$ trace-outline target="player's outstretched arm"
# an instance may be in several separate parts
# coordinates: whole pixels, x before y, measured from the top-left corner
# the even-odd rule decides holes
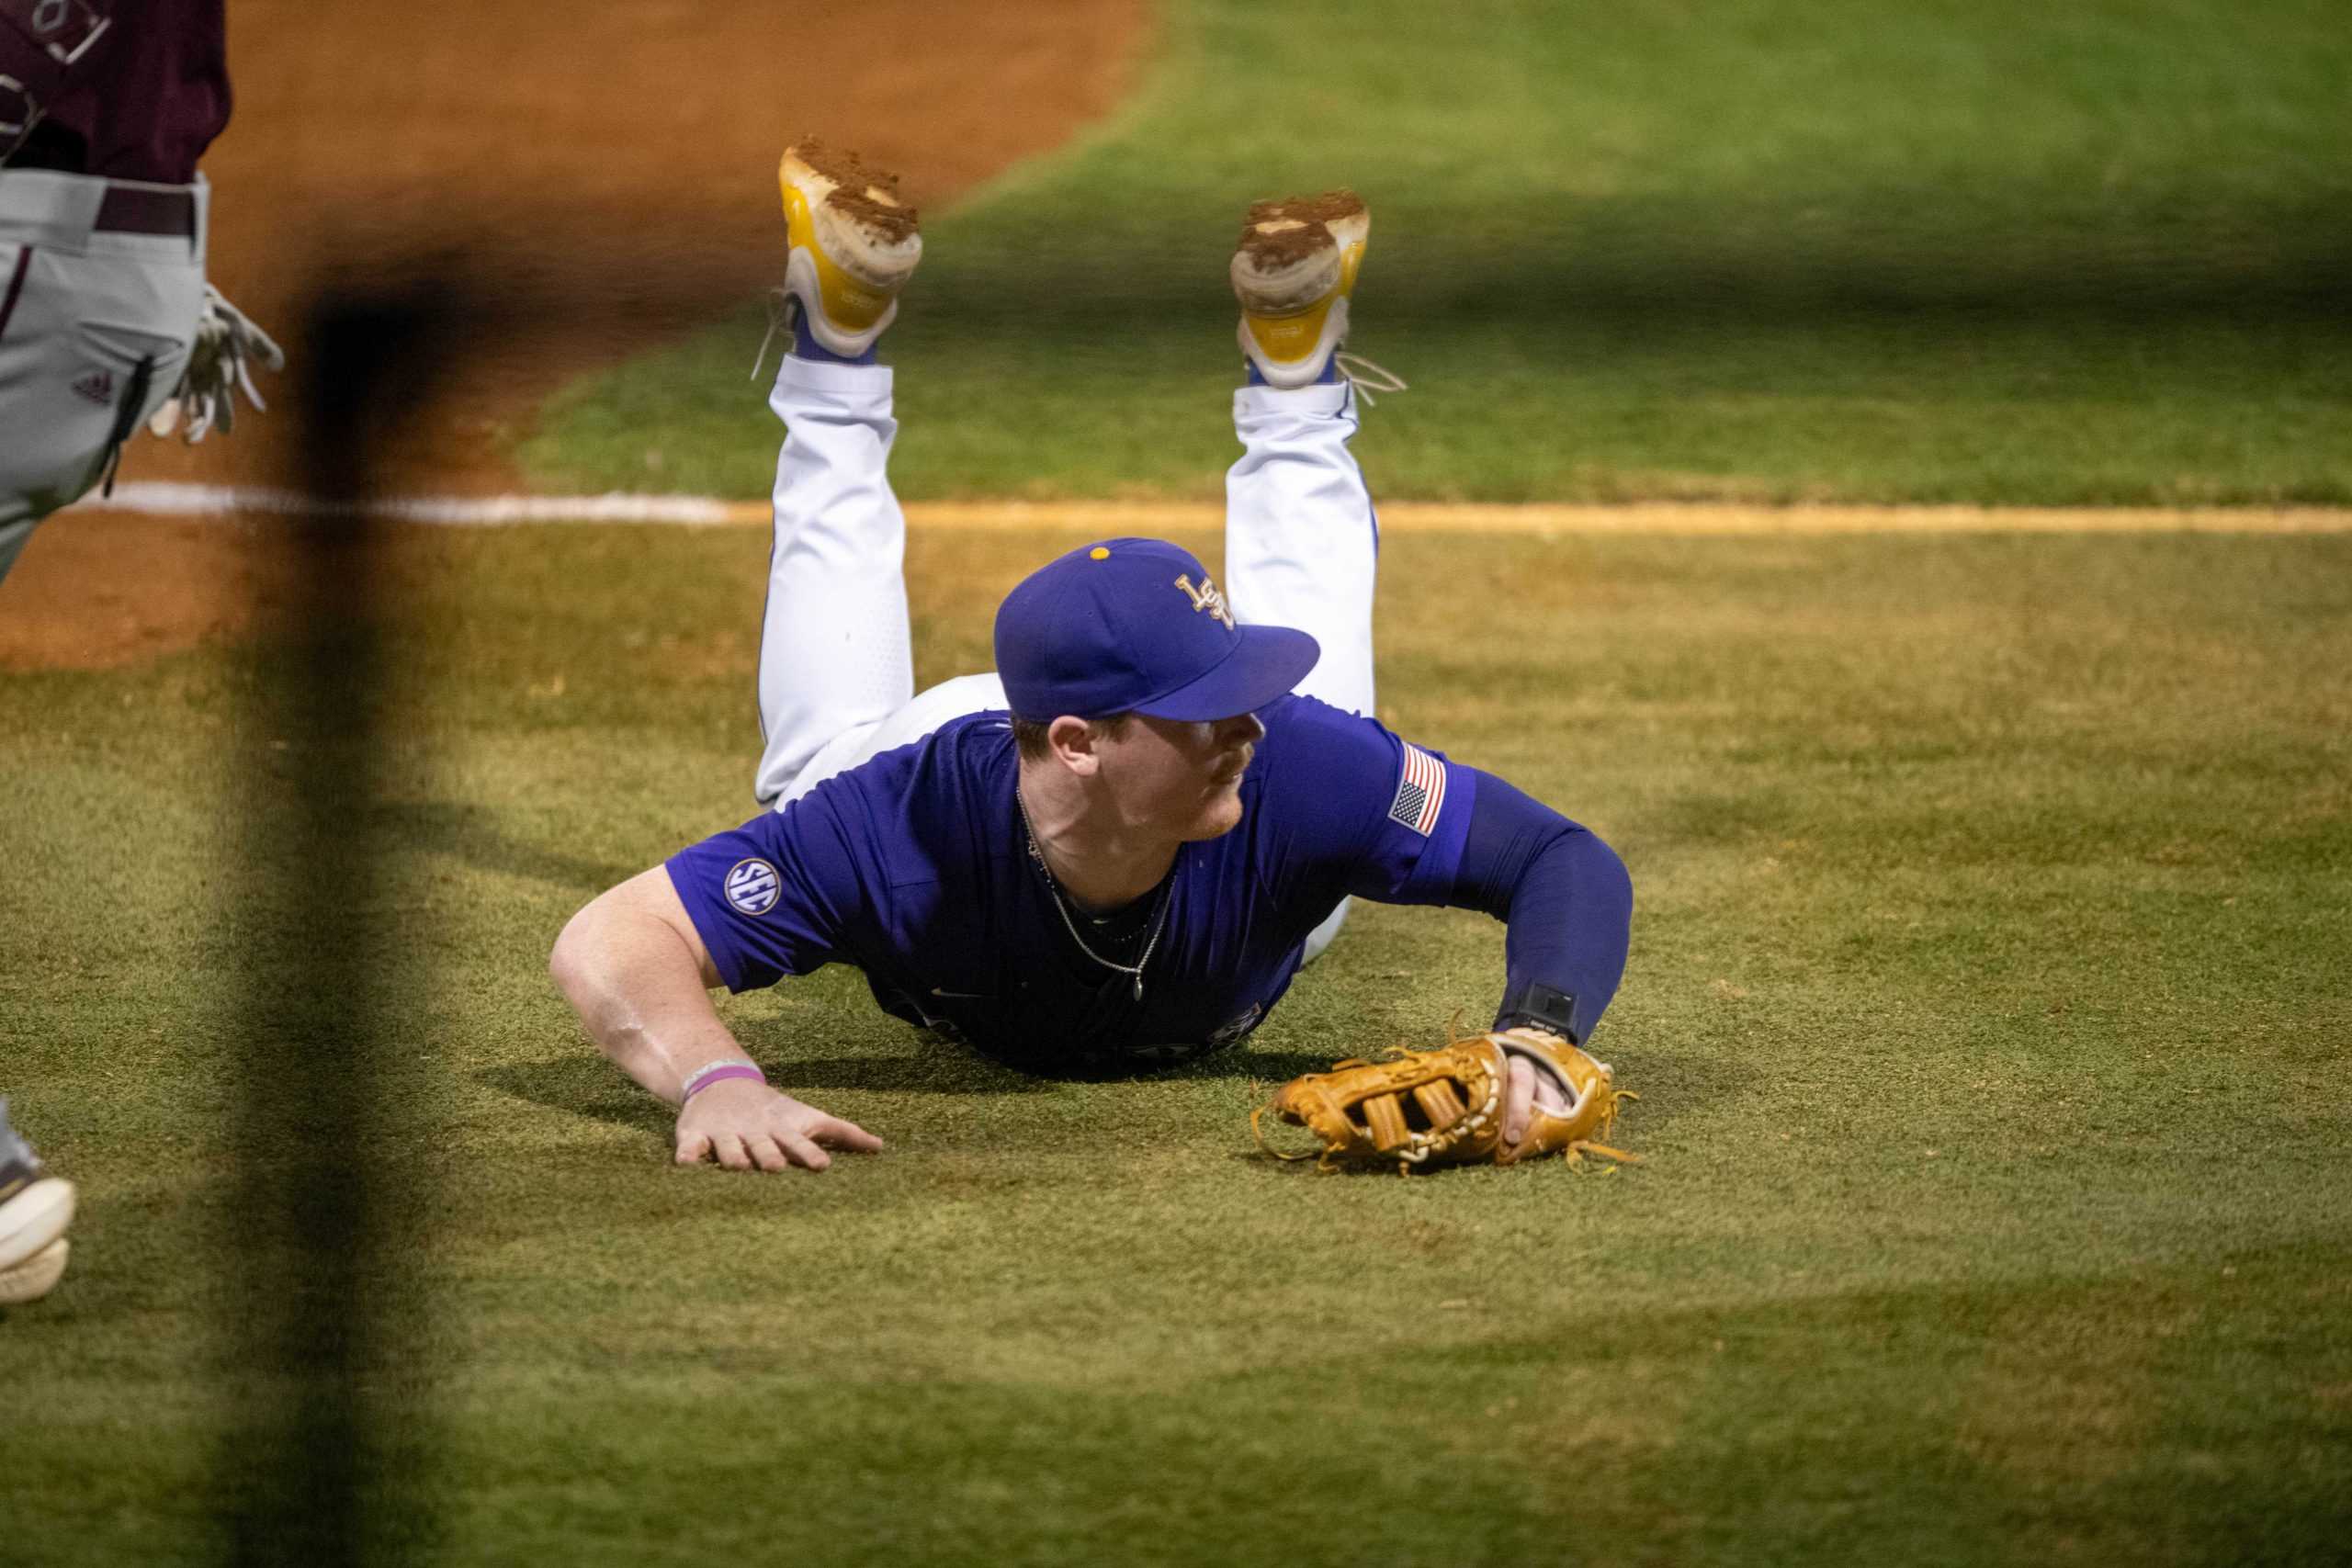
[[[1622,861],[1601,839],[1492,774],[1473,769],[1476,802],[1448,902],[1485,910],[1508,923],[1506,990],[1495,1028],[1536,1028],[1579,1045],[1586,1043],[1623,976],[1629,943],[1633,886]],[[1524,1055],[1510,1057],[1504,1113],[1506,1145],[1515,1149],[1525,1140],[1535,1108],[1563,1115],[1566,1102]]]
[[[712,1005],[709,993],[720,979],[664,868],[657,866],[605,892],[576,914],[558,939],[550,958],[550,974],[604,1053],[645,1089],[681,1107],[675,1132],[676,1159],[684,1165],[712,1157],[728,1168],[781,1170],[795,1166],[820,1171],[831,1163],[828,1148],[876,1152],[885,1145],[874,1134],[748,1077],[711,1082],[684,1099],[685,1085],[700,1068],[745,1055]]]

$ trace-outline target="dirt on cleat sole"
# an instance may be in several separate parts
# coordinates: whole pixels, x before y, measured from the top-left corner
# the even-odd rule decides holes
[[[822,196],[823,204],[872,231],[876,241],[888,244],[899,243],[919,232],[920,210],[899,198],[898,175],[871,166],[854,151],[834,148],[819,138],[808,137],[786,148],[786,160],[797,163],[832,187]]]
[[[1261,270],[1275,271],[1315,254],[1318,250],[1348,243],[1347,227],[1366,215],[1367,206],[1354,191],[1343,188],[1311,197],[1294,197],[1253,203],[1236,247]]]
[[[1230,281],[1246,315],[1259,326],[1260,348],[1280,359],[1308,353],[1320,337],[1320,315],[1335,309],[1338,299],[1351,293],[1369,235],[1369,208],[1354,191],[1342,188],[1314,196],[1259,201],[1250,207],[1230,265]],[[1280,328],[1276,323],[1316,316],[1313,330]]]

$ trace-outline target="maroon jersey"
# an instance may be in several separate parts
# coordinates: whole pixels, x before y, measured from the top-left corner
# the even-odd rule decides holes
[[[180,184],[193,181],[198,159],[228,122],[232,94],[225,62],[224,0],[74,0],[70,8],[76,22],[102,19],[107,24],[68,64],[40,46],[35,28],[68,8],[58,0],[0,0],[0,73],[36,87],[43,114],[5,166],[50,168],[115,178]]]

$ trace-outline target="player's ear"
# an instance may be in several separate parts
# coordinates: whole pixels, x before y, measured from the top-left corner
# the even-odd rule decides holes
[[[1093,775],[1100,767],[1100,758],[1096,749],[1098,733],[1095,726],[1087,720],[1070,716],[1063,716],[1052,720],[1047,728],[1047,739],[1050,750],[1055,759],[1081,777]]]

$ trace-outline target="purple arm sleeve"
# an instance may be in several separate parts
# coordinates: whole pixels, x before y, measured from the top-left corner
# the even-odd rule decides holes
[[[1491,773],[1471,770],[1477,776],[1474,805],[1449,903],[1485,911],[1507,922],[1507,985],[1496,1026],[1527,1022],[1559,1030],[1580,1045],[1589,1038],[1622,980],[1628,950],[1632,908],[1632,883],[1621,859],[1600,838]]]

